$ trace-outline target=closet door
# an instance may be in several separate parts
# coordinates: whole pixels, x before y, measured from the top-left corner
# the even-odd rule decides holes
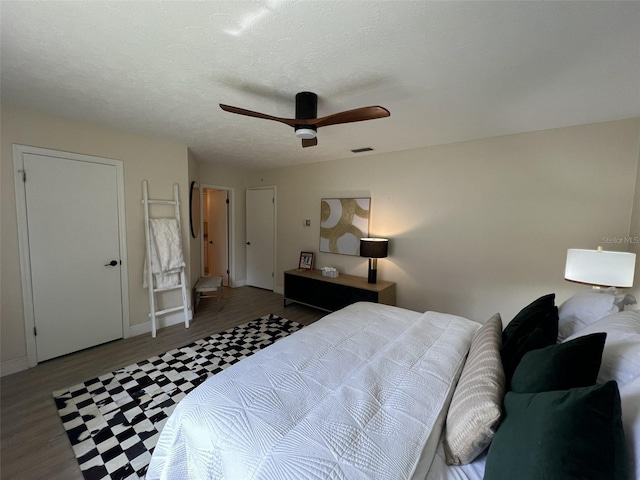
[[[123,305],[121,287],[118,194],[115,166],[43,155],[23,154],[23,168],[26,173],[25,194],[35,337],[38,362],[123,337]]]
[[[247,285],[270,290],[274,290],[275,246],[275,188],[248,189],[246,195],[246,225],[247,279]]]

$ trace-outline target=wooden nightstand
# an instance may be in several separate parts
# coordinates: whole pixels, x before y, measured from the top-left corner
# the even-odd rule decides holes
[[[287,307],[287,300],[307,305],[327,311],[335,311],[358,301],[366,301],[391,305],[395,305],[396,287],[395,282],[379,281],[375,284],[368,284],[367,278],[343,274],[336,278],[323,277],[320,270],[289,270],[284,273],[284,306]]]

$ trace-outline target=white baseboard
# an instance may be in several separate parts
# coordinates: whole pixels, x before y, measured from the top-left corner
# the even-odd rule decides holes
[[[7,361],[2,363],[0,367],[1,368],[1,372],[0,376],[4,377],[4,376],[23,371],[28,369],[28,360],[27,356],[19,357],[19,358]]]
[[[237,281],[233,281],[232,284],[232,288],[236,288],[246,286],[246,278],[245,280]]]
[[[0,363],[0,376],[4,377],[12,374],[29,369],[27,356],[26,356]],[[184,315],[181,313],[176,313],[171,315],[167,315],[158,319],[158,324],[157,328],[159,329],[178,324],[184,324]],[[132,325],[129,330],[129,336],[135,336],[145,334],[149,334],[151,331],[151,320],[142,324]],[[189,310],[189,316],[191,321],[193,318],[192,310]]]
[[[178,324],[184,324],[184,315],[181,313],[172,314],[157,318],[158,326],[157,324],[157,329],[161,329],[167,327]],[[149,321],[144,323],[130,326],[129,333],[129,337],[145,334],[149,334],[152,330],[151,321]],[[193,318],[193,314],[191,309],[188,314],[191,321]]]

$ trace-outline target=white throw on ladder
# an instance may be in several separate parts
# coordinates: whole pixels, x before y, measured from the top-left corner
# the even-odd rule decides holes
[[[185,327],[189,328],[189,316],[186,278],[185,273],[185,264],[182,253],[178,185],[174,183],[174,200],[159,200],[149,199],[147,181],[143,181],[143,199],[145,223],[146,252],[144,274],[144,286],[149,288],[150,314],[152,329],[152,336],[156,338],[157,322],[157,317],[182,310],[184,311]],[[181,289],[182,293],[182,304],[177,306],[157,311],[155,293],[167,291]],[[151,218],[149,206],[155,204],[174,206],[175,218]]]

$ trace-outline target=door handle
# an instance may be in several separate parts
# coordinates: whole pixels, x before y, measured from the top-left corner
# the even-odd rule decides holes
[[[246,242],[246,245],[251,245],[251,242]]]
[[[111,267],[118,265],[118,262],[115,260],[110,261],[108,264],[103,265],[106,266],[113,266]]]
[[[212,245],[213,245],[213,241],[209,241],[208,243]]]

